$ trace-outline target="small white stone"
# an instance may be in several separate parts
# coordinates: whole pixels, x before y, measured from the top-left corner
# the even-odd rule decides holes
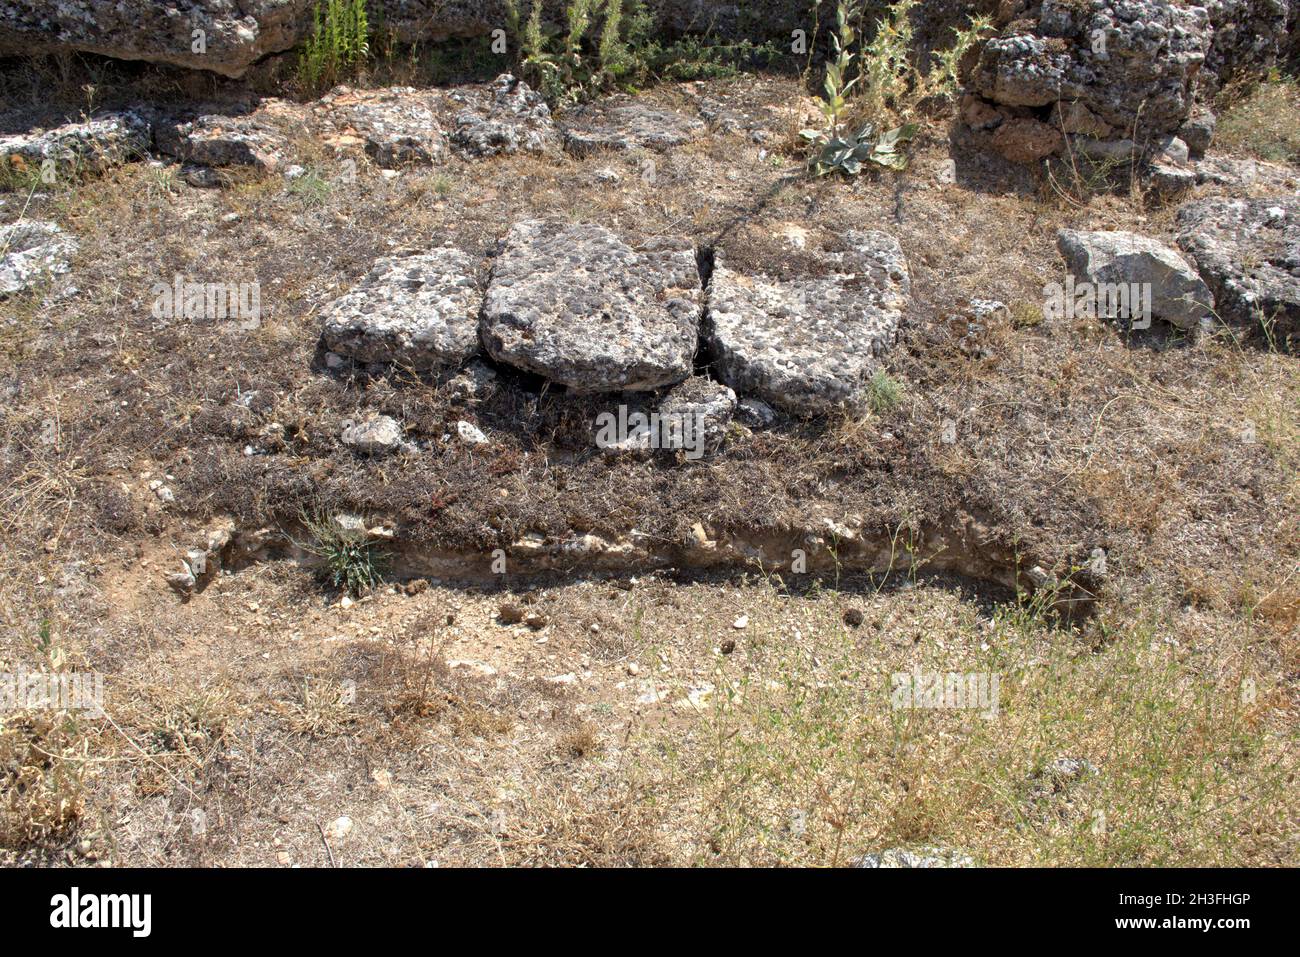
[[[328,836],[336,840],[342,840],[348,837],[354,829],[354,823],[352,819],[345,815],[338,818],[328,826],[327,831]]]
[[[746,629],[749,623],[749,619],[747,615],[740,615],[733,623],[733,628],[740,630]]]
[[[485,444],[489,441],[487,437],[479,428],[468,422],[463,420],[457,422],[457,431],[460,438],[464,441],[471,444]]]

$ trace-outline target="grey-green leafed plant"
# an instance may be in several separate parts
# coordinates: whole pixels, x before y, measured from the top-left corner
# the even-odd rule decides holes
[[[815,173],[820,176],[838,173],[850,176],[858,175],[868,163],[899,172],[907,167],[908,159],[901,147],[914,138],[918,130],[917,124],[907,124],[878,134],[873,123],[867,122],[853,132],[828,136],[811,130],[818,148],[811,158],[811,165]]]
[[[849,95],[862,77],[862,73],[850,79],[848,75],[856,56],[851,49],[857,35],[850,21],[859,14],[859,6],[851,0],[841,0],[836,9],[836,30],[831,36],[832,58],[827,62],[823,96],[819,105],[827,124],[823,130],[804,129],[801,134],[813,147],[809,165],[818,176],[838,173],[855,177],[868,163],[897,171],[906,168],[907,160],[900,147],[915,137],[918,127],[913,123],[878,133],[875,123],[867,122],[850,131],[845,121]]]

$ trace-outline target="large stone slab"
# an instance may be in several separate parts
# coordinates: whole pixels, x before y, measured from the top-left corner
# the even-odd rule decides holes
[[[456,111],[450,138],[454,149],[467,158],[481,158],[500,154],[543,153],[559,148],[560,137],[544,98],[522,81],[509,74],[501,74],[487,88],[463,88],[448,94],[448,105]]]
[[[430,165],[443,162],[447,157],[448,143],[440,122],[441,97],[438,93],[406,87],[393,87],[371,90],[355,90],[340,86],[319,100],[315,110],[337,131],[325,140],[336,145],[359,144],[380,167],[394,168],[406,165]]]
[[[261,101],[246,113],[228,114],[214,112],[160,125],[155,130],[156,145],[159,151],[184,161],[210,167],[250,167],[262,173],[273,172],[285,165],[293,136],[307,136],[311,133],[304,108],[282,99],[269,98]]]
[[[762,273],[743,274],[726,267],[725,249],[720,255],[710,282],[704,331],[722,380],[741,395],[756,396],[795,415],[808,416],[862,405],[867,381],[893,343],[910,296],[910,276],[904,255],[895,237],[876,231],[852,232],[847,236],[847,249],[821,254],[829,270],[822,276],[781,280]]]
[[[1193,261],[1215,295],[1219,317],[1225,321],[1257,329],[1264,328],[1278,341],[1300,339],[1300,198],[1284,197],[1259,199],[1209,199],[1192,202],[1181,208],[1177,215],[1179,245]]]
[[[1191,329],[1213,312],[1214,298],[1210,289],[1188,262],[1175,250],[1149,237],[1122,231],[1080,231],[1064,229],[1058,232],[1058,248],[1078,283],[1120,286],[1150,284],[1151,317],[1165,320],[1183,329]],[[1122,318],[1134,319],[1139,317],[1131,315]]]
[[[17,156],[38,166],[48,159],[56,163],[56,175],[86,171],[95,172],[146,156],[152,144],[152,127],[150,119],[139,110],[104,111],[86,120],[59,124],[51,128],[34,130],[0,137],[0,162],[6,157]]]
[[[70,271],[69,258],[77,247],[76,240],[66,235],[56,224],[37,221],[21,221],[0,226],[0,298],[27,290],[53,277]]]
[[[322,313],[324,342],[331,351],[363,362],[399,363],[419,370],[458,364],[478,351],[478,315],[482,298],[476,275],[476,263],[467,253],[449,246],[409,257],[381,259],[354,289],[325,307]]]
[[[706,124],[697,117],[675,111],[651,107],[627,97],[613,98],[573,109],[564,116],[563,129],[565,148],[574,155],[585,156],[604,151],[625,151],[642,148],[663,152],[696,139],[706,131]]]
[[[635,247],[603,226],[530,220],[515,224],[505,238],[490,280],[482,318],[481,340],[495,359],[541,375],[580,393],[654,389],[683,380],[691,373],[699,328],[701,290],[695,251],[687,241],[664,239],[650,240]]]
[[[79,51],[119,58],[172,64],[239,77],[260,57],[292,47],[304,33],[315,0],[193,0],[170,3],[124,2],[120,0],[8,0],[0,6],[0,55]]]

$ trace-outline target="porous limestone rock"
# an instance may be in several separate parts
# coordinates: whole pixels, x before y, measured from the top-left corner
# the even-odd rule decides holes
[[[238,114],[205,113],[192,118],[158,125],[155,131],[155,142],[159,151],[188,163],[209,167],[250,167],[262,173],[270,173],[285,165],[291,135],[309,135],[305,111],[302,107],[284,100],[267,98],[246,113]]]
[[[634,246],[603,226],[531,220],[515,224],[505,237],[489,283],[481,324],[481,340],[495,359],[538,374],[580,393],[650,390],[681,381],[691,373],[699,326],[701,290],[695,251],[687,241],[663,238],[649,240]]]
[[[544,98],[521,80],[510,74],[501,74],[487,88],[461,88],[448,95],[449,106],[457,109],[450,138],[453,148],[468,158],[480,158],[499,154],[542,153],[559,148],[560,138]]]
[[[1293,196],[1261,199],[1206,199],[1189,203],[1177,212],[1178,242],[1215,294],[1218,317],[1227,322],[1267,330],[1276,341],[1300,338],[1300,200]]]
[[[8,157],[20,157],[27,163],[39,165],[46,160],[54,160],[56,175],[85,171],[95,172],[146,156],[152,144],[152,127],[150,119],[140,110],[120,110],[99,113],[85,120],[64,123],[48,129],[40,129],[0,137],[0,164]]]
[[[1151,238],[1125,231],[1080,231],[1065,229],[1058,232],[1058,248],[1077,282],[1124,285],[1149,283],[1151,287],[1151,315],[1184,329],[1191,329],[1213,311],[1214,297],[1194,268],[1175,250]]]
[[[458,364],[478,351],[478,310],[482,300],[473,259],[465,251],[444,246],[419,255],[380,259],[356,287],[324,308],[322,315],[324,343],[331,352],[363,362],[399,363],[419,370]]]
[[[859,405],[864,399],[866,383],[893,342],[910,297],[910,277],[905,257],[895,237],[879,231],[852,232],[846,237],[848,249],[821,254],[829,268],[825,275],[801,279],[779,280],[764,274],[744,274],[727,268],[724,249],[710,281],[705,334],[722,380],[741,394],[754,396],[797,415],[806,416]]]
[[[326,138],[336,146],[356,142],[362,145],[368,155],[382,168],[393,168],[404,165],[430,165],[444,162],[448,151],[448,142],[440,124],[441,99],[437,94],[408,87],[392,87],[374,90],[355,90],[340,86],[320,100],[316,108],[337,130],[339,134]]]
[[[25,220],[0,226],[0,297],[24,291],[47,279],[70,271],[69,259],[78,244],[53,223]]]
[[[604,151],[626,151],[641,148],[662,152],[689,142],[705,133],[705,123],[697,117],[675,111],[653,108],[623,95],[576,108],[565,115],[562,122],[565,148],[574,155],[585,156]]]

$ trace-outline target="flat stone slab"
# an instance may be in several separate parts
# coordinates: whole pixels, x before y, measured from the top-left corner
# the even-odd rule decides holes
[[[604,151],[626,151],[641,148],[662,152],[689,142],[704,134],[708,127],[700,118],[675,111],[655,108],[624,97],[616,97],[608,100],[576,108],[565,115],[563,125],[565,148],[574,155],[585,156]]]
[[[701,289],[695,250],[686,240],[653,239],[635,248],[608,229],[594,224],[571,225],[531,219],[514,225],[505,238],[490,280],[479,334],[486,349],[495,359],[538,374],[580,393],[651,390],[681,381],[691,373],[699,329]]]
[[[37,221],[22,221],[0,226],[0,297],[24,291],[47,279],[70,271],[69,259],[77,247],[76,241],[64,233],[56,224]]]
[[[1098,315],[1104,318],[1159,318],[1183,329],[1191,329],[1214,310],[1214,295],[1193,267],[1177,251],[1152,238],[1125,231],[1080,231],[1064,229],[1058,232],[1058,247],[1077,283],[1088,283],[1094,286],[1150,286],[1151,317],[1113,315],[1115,302],[1102,302],[1104,295],[1097,296]]]
[[[439,118],[442,102],[439,94],[407,87],[393,87],[375,90],[355,90],[340,86],[321,99],[315,109],[337,130],[337,134],[325,138],[336,145],[359,143],[380,167],[393,168],[405,165],[432,165],[444,162],[450,147]]]
[[[881,231],[852,232],[847,235],[847,250],[821,254],[830,268],[826,275],[810,278],[779,280],[764,274],[746,275],[726,267],[724,250],[711,277],[704,331],[721,379],[741,396],[754,396],[798,416],[808,416],[862,405],[866,383],[892,345],[910,297],[910,273],[897,239]]]
[[[468,158],[481,158],[500,154],[543,153],[560,148],[560,136],[552,119],[551,112],[543,97],[522,81],[509,74],[501,74],[486,88],[459,89],[447,95],[447,106],[455,111],[450,139],[454,150]]]
[[[478,351],[478,313],[482,299],[475,260],[459,249],[444,247],[420,255],[381,259],[353,290],[327,305],[322,313],[324,342],[332,352],[363,362],[399,363],[419,370],[459,364]]]
[[[56,173],[87,171],[95,172],[146,156],[152,144],[152,124],[146,116],[134,109],[101,113],[87,120],[62,124],[49,128],[0,137],[0,163],[7,156],[18,156],[31,163],[38,165],[51,158],[56,164]]]
[[[1219,317],[1225,321],[1258,329],[1263,322],[1275,338],[1300,338],[1300,199],[1289,197],[1257,199],[1209,199],[1188,203],[1177,212],[1178,244],[1193,261],[1215,295]]]
[[[157,150],[186,162],[212,167],[247,166],[264,173],[274,172],[284,164],[291,133],[309,134],[304,108],[282,100],[268,99],[260,102],[255,110],[247,114],[233,115],[210,113],[178,122],[160,124],[154,133]]]

